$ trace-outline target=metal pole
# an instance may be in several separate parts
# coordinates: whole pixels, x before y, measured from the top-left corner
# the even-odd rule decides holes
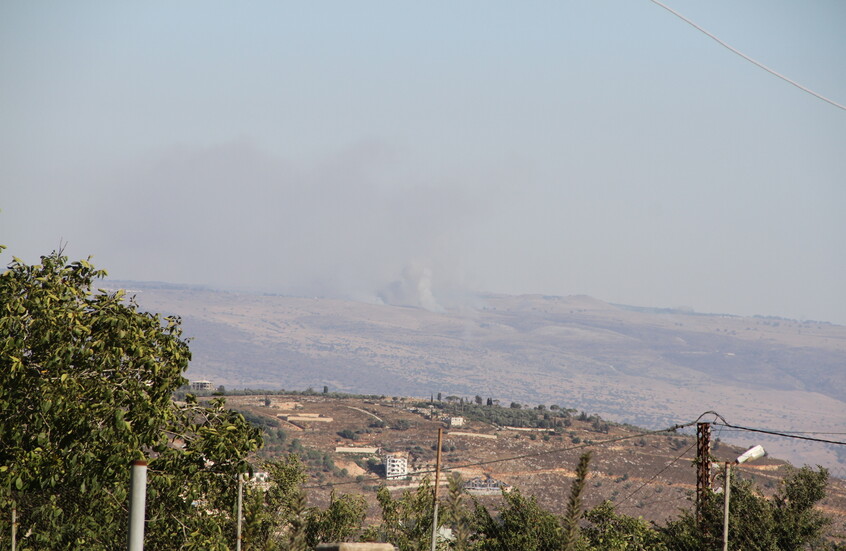
[[[12,519],[11,534],[11,551],[16,551],[16,540],[17,524],[17,520],[16,503],[13,502],[12,510],[11,514],[12,516],[11,521]]]
[[[433,495],[433,523],[431,543],[431,551],[435,551],[437,542],[438,516],[438,494],[439,480],[441,461],[442,437],[443,431],[442,427],[439,427],[438,432],[436,463],[435,480]]]
[[[237,512],[236,535],[236,551],[241,551],[242,539],[242,513],[243,491],[243,474],[238,474],[237,499]]]
[[[130,499],[129,514],[128,551],[143,551],[144,541],[144,534],[147,468],[147,461],[136,460],[131,463]]]
[[[725,486],[724,491],[725,495],[724,510],[724,519],[723,542],[723,551],[728,551],[729,509],[731,484],[730,480],[731,474],[731,463],[727,462],[725,464]]]

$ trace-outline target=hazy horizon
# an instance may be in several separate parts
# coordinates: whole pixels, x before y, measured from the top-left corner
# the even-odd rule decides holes
[[[221,2],[120,4],[6,2],[0,10],[0,241],[4,265],[15,255],[31,263],[66,242],[70,258],[88,257],[116,279],[194,284],[223,288],[413,304],[436,310],[477,291],[512,294],[585,295],[616,304],[846,323],[846,154],[846,113],[753,66],[651,2],[573,0],[559,3],[308,4],[263,1],[237,6]],[[833,0],[805,2],[675,0],[668,4],[748,55],[840,103],[846,102],[846,4]]]

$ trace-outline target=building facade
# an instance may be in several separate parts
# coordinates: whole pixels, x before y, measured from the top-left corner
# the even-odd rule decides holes
[[[390,480],[405,478],[408,474],[408,454],[405,452],[394,452],[386,454],[384,461],[386,472],[386,478]]]
[[[205,380],[199,380],[195,381],[190,381],[190,389],[193,391],[208,391],[212,390],[212,382]]]
[[[450,417],[449,420],[449,427],[453,428],[458,427],[460,427],[464,426],[465,422],[465,418],[458,416],[454,416],[456,417]]]

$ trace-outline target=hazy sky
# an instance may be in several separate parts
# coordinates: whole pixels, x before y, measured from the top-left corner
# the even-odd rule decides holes
[[[13,254],[31,262],[66,241],[71,258],[91,256],[115,278],[374,299],[415,293],[422,304],[450,304],[467,291],[590,295],[610,302],[846,322],[846,112],[812,97],[744,60],[648,0],[381,2],[34,2],[6,0],[0,4],[0,239],[5,264]],[[846,1],[666,0],[669,5],[755,59],[842,104],[846,100]]]

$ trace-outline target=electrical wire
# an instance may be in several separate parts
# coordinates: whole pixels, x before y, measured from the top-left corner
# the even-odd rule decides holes
[[[696,421],[683,424],[677,424],[667,428],[619,437],[563,448],[557,448],[550,450],[546,450],[490,460],[462,464],[448,467],[451,470],[481,466],[558,453],[573,451],[590,447],[596,447],[636,438],[640,438],[657,434],[672,432],[694,425]],[[381,477],[373,477],[357,481],[335,482],[331,483],[303,486],[304,489],[325,488],[353,484],[369,480],[381,480]],[[436,470],[424,470],[422,471],[415,471],[415,475],[433,474]]]
[[[655,499],[647,501],[641,501],[637,504],[633,505],[617,506],[615,503],[615,508],[624,509],[641,508],[658,504],[665,504],[677,502],[682,501],[686,501],[690,500],[690,497],[686,495],[676,495],[676,496],[663,499]]]
[[[716,419],[711,423],[719,427],[721,432],[725,428],[740,431],[754,432],[795,439],[841,445],[846,445],[846,442],[835,441],[805,436],[799,434],[746,427],[731,424],[721,415],[713,410],[702,413],[695,421],[681,424],[676,424],[667,428],[594,442],[562,448],[557,448],[490,460],[462,464],[448,467],[452,470],[481,466],[558,453],[568,452],[591,447],[596,447],[636,438],[671,432],[690,427],[697,424],[704,416],[713,415]],[[359,483],[367,481],[382,481],[381,477],[376,476],[353,481],[336,482],[304,486],[305,489],[328,488]],[[678,461],[696,445],[693,444],[651,478],[623,499],[620,504],[626,501]],[[415,471],[415,475],[434,474],[434,470]],[[716,422],[717,418],[722,422]]]
[[[651,483],[659,476],[677,462],[698,444],[695,442],[687,448],[679,455],[663,468],[654,474],[651,478],[644,482],[637,488],[630,493],[623,499],[616,504],[620,506],[627,501],[638,492],[646,486]]]
[[[793,433],[782,432],[764,429],[759,429],[735,425],[725,422],[722,425],[728,428],[742,431],[753,432],[772,435],[787,438],[809,441],[840,445],[846,445],[846,442],[842,441],[837,441],[811,437]],[[721,425],[721,423],[713,423],[716,425]]]
[[[846,433],[840,432],[829,432],[807,431],[788,431],[784,430],[779,433],[787,436],[812,434],[821,435],[846,435]],[[729,428],[725,427],[725,425],[718,425],[720,428],[720,430],[725,430],[725,432],[730,432],[734,433],[741,432],[745,432],[745,429]]]
[[[791,435],[813,434],[816,435],[839,435],[841,436],[846,435],[846,432],[832,432],[810,431],[782,431],[783,433]]]
[[[820,94],[777,72],[733,47],[720,39],[697,24],[658,0],[650,0],[655,4],[663,8],[680,19],[692,26],[722,46],[771,74],[783,80],[805,92],[818,98],[842,110],[846,111],[846,106],[843,105]]]

